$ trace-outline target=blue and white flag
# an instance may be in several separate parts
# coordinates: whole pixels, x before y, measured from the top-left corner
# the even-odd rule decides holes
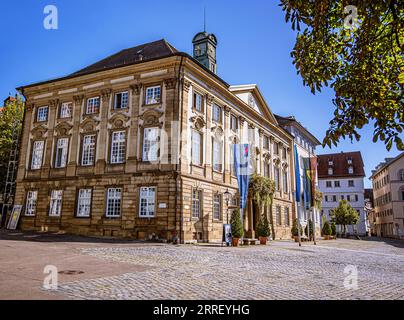
[[[296,195],[296,202],[300,202],[301,196],[301,186],[300,167],[299,156],[298,154],[297,147],[295,144],[294,148],[295,166],[295,174],[296,188],[296,192],[295,197]]]
[[[250,148],[248,144],[235,144],[233,148],[234,156],[234,165],[236,170],[236,174],[238,182],[240,198],[240,208],[245,210],[248,196],[249,183],[250,177]]]

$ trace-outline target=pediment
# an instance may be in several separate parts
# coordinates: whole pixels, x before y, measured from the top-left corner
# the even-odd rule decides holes
[[[67,135],[72,128],[73,126],[69,123],[65,121],[60,123],[55,127],[55,133],[56,131],[57,135],[62,136]]]
[[[159,110],[151,109],[153,110],[148,110],[143,113],[140,117],[143,120],[143,124],[146,125],[158,125],[161,117],[163,116],[163,112],[157,111]]]
[[[126,114],[118,113],[120,114],[115,114],[109,121],[113,128],[123,128],[125,125],[129,120],[130,119],[129,116],[125,115]]]
[[[99,123],[100,122],[96,120],[93,118],[87,118],[80,124],[80,128],[85,132],[91,132],[96,131],[96,128]]]
[[[230,91],[245,103],[252,109],[262,116],[271,122],[277,125],[278,124],[276,119],[265,100],[257,85],[254,84],[250,85],[231,86]]]
[[[43,137],[46,133],[48,129],[47,128],[45,125],[42,124],[32,129],[31,133],[34,137],[34,138],[38,139]]]

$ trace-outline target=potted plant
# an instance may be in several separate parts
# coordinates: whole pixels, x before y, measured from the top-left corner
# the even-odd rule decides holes
[[[298,237],[299,233],[298,226],[298,219],[294,219],[293,224],[291,230],[292,235],[296,243],[297,241],[298,243]],[[303,229],[301,225],[300,226],[300,235],[303,236]]]
[[[332,222],[331,225],[331,234],[334,239],[336,239],[336,226],[335,222]]]
[[[231,222],[230,220],[232,231],[232,246],[237,247],[239,244],[239,239],[243,237],[244,233],[240,215],[240,210],[238,209],[234,210],[231,216]]]
[[[323,231],[324,239],[326,240],[330,240],[331,238],[332,230],[329,222],[327,220],[324,224],[322,231]]]
[[[311,241],[312,241],[314,233],[313,232],[313,225],[312,220],[308,220],[308,222],[305,229],[305,233],[307,236],[310,242]],[[308,229],[309,226],[309,231]]]
[[[268,237],[269,237],[271,233],[268,219],[266,214],[262,214],[257,225],[257,235],[259,238],[261,246],[262,245],[266,245]]]

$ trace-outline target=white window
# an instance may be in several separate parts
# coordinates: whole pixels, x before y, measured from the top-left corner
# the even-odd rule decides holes
[[[194,105],[194,109],[199,112],[203,112],[203,98],[201,94],[195,92],[194,95],[194,102],[193,100]]]
[[[214,122],[221,123],[222,117],[222,108],[215,104],[213,106],[212,114],[212,118]]]
[[[195,218],[200,218],[201,212],[201,206],[202,192],[194,189],[192,192],[192,217]]]
[[[275,190],[278,191],[280,190],[280,171],[279,167],[275,166],[274,171]]]
[[[283,173],[283,192],[287,193],[288,191],[288,174],[286,170],[284,170]]]
[[[62,168],[66,167],[67,162],[68,148],[68,138],[61,138],[57,140],[55,158],[55,168]]]
[[[115,94],[115,103],[114,105],[115,109],[124,109],[128,107],[129,101],[129,96],[127,91],[123,92],[122,92]]]
[[[122,189],[120,188],[109,188],[107,191],[107,199],[106,216],[109,217],[119,217],[121,214],[121,203]]]
[[[197,131],[193,130],[192,133],[192,163],[195,165],[202,165],[202,134]]]
[[[92,189],[80,189],[78,193],[77,208],[77,217],[90,217],[91,207],[92,193]]]
[[[139,213],[140,217],[154,217],[155,215],[156,190],[156,187],[141,187],[140,190],[140,206],[139,204],[140,211]]]
[[[213,170],[221,172],[222,170],[222,153],[223,145],[221,141],[214,139],[213,142]]]
[[[333,170],[334,169],[330,168],[328,170],[328,175],[333,175]]]
[[[348,169],[348,173],[351,174],[355,173],[354,172],[354,170],[352,166],[351,165]]]
[[[66,102],[68,103],[62,103],[60,107],[60,118],[70,118],[72,115],[72,103],[70,102]]]
[[[214,194],[213,199],[213,218],[216,220],[220,220],[221,218],[221,216],[222,198],[220,194]]]
[[[155,104],[160,103],[161,99],[161,87],[159,86],[155,86],[153,87],[148,87],[146,90],[146,105]]]
[[[32,170],[36,170],[41,168],[42,164],[43,155],[44,145],[44,141],[35,141],[33,144],[32,156],[31,167]]]
[[[92,97],[94,98],[89,98],[87,101],[86,114],[92,114],[97,113],[99,112],[100,102],[100,98],[98,97]]]
[[[82,154],[82,165],[85,166],[89,166],[94,165],[95,155],[95,151],[96,135],[87,135],[83,137]]]
[[[111,154],[111,163],[113,164],[117,164],[122,163],[125,161],[126,143],[126,132],[124,131],[118,131],[112,133]]]
[[[50,207],[49,216],[59,216],[61,215],[62,201],[62,197],[63,191],[61,190],[53,190],[51,194]]]
[[[329,166],[333,166],[333,161],[331,160],[328,161]]]
[[[153,127],[151,128],[145,128],[144,130],[143,151],[142,155],[143,161],[157,161],[159,157],[159,130],[161,130],[157,127]]]
[[[37,111],[37,120],[38,122],[42,122],[47,121],[48,117],[48,106],[43,106],[45,107],[39,107]]]
[[[35,216],[36,212],[37,198],[38,192],[36,191],[28,191],[26,199],[25,215],[28,216]]]

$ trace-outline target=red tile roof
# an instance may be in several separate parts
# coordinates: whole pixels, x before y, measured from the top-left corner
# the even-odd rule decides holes
[[[342,152],[342,153],[318,155],[318,175],[319,179],[332,178],[338,178],[361,177],[365,177],[364,165],[362,157],[360,152],[348,152],[346,153]],[[333,174],[331,175],[328,174],[328,169],[331,167],[333,170]],[[353,174],[349,173],[348,169],[351,165],[353,168]],[[352,160],[352,164],[348,164],[348,160]],[[333,161],[333,165],[329,165],[329,161]]]

